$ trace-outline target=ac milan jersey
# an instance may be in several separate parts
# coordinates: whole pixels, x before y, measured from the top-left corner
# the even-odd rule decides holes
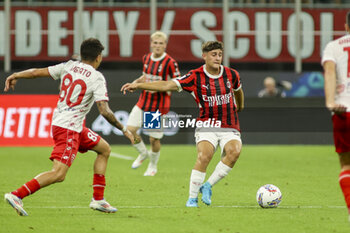
[[[336,65],[336,76],[337,84],[335,96],[335,101],[337,104],[341,104],[347,107],[347,111],[350,112],[350,35],[346,35],[336,40],[329,42],[325,48],[323,53],[322,60],[322,64],[327,61],[333,61]]]
[[[164,81],[181,76],[180,74],[177,63],[172,57],[165,53],[159,58],[154,58],[152,53],[148,53],[143,58],[143,74],[145,78],[146,82]],[[144,111],[155,111],[159,110],[162,114],[168,113],[170,106],[170,102],[171,92],[161,92],[147,91],[143,90],[136,105]]]
[[[241,88],[240,76],[236,70],[223,66],[221,66],[219,75],[215,76],[208,73],[204,65],[201,67],[191,71],[186,75],[174,80],[179,88],[179,91],[184,90],[190,92],[195,99],[200,109],[200,114],[196,121],[201,121],[212,120],[221,121],[221,128],[232,128],[240,130],[238,116],[233,93]]]
[[[52,121],[52,125],[53,125],[79,132],[83,131],[82,130],[85,117],[90,110],[95,101],[109,101],[108,97],[105,78],[104,78],[103,74],[96,70],[90,65],[76,61],[68,61],[68,62],[48,67],[49,72],[51,77],[56,80],[60,79],[60,89],[59,98],[56,109],[54,111]]]

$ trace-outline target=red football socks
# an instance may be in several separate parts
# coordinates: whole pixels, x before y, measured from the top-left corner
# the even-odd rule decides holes
[[[350,170],[346,170],[342,172],[341,172],[339,176],[339,183],[341,188],[344,195],[345,200],[350,214]]]
[[[38,190],[40,189],[40,185],[36,179],[33,179],[23,185],[15,191],[14,191],[11,193],[22,199],[27,196],[32,194]]]
[[[100,174],[94,174],[93,183],[93,198],[96,200],[102,200],[104,197],[105,182],[105,176]]]

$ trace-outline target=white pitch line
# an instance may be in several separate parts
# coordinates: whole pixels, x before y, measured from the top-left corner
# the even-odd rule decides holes
[[[112,157],[128,160],[132,160],[136,159],[134,157],[120,154],[119,153],[111,152],[110,156]]]
[[[126,160],[135,160],[135,159],[134,157],[120,154],[119,153],[111,152],[110,156],[113,157]],[[89,151],[87,152],[94,153],[93,151]]]

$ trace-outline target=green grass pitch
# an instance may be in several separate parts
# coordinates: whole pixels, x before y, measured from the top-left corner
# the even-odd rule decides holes
[[[92,194],[92,166],[95,157],[94,153],[79,154],[73,164],[64,182],[47,187],[24,199],[24,207],[30,216],[21,218],[5,201],[0,203],[0,232],[15,233],[37,232],[42,233],[63,233],[158,232],[164,233],[177,232],[195,233],[214,232],[253,233],[257,232],[280,233],[314,233],[350,232],[350,227],[343,197],[338,183],[339,165],[337,156],[332,146],[264,146],[244,145],[240,158],[231,173],[213,188],[212,205],[208,207],[201,203],[199,208],[186,208],[185,203],[188,196],[189,177],[196,158],[196,148],[192,145],[163,145],[157,175],[153,177],[143,177],[148,161],[137,170],[131,169],[132,160],[110,157],[106,178],[107,184],[105,195],[106,200],[119,209],[116,214],[107,214],[92,210],[88,207]],[[0,195],[13,190],[40,173],[51,169],[51,162],[48,158],[52,148],[0,148]],[[256,202],[256,192],[260,186],[269,183],[279,186],[283,196],[280,206],[275,209],[261,209]],[[131,146],[112,145],[112,152],[136,158],[136,153]],[[220,158],[217,151],[206,173],[210,175]]]

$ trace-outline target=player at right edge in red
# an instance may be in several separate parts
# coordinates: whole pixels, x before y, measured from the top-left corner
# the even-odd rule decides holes
[[[325,86],[324,84],[325,96],[325,101],[326,107],[332,112],[333,130],[334,142],[336,150],[339,156],[341,171],[339,175],[339,183],[343,193],[347,206],[349,214],[349,222],[350,220],[350,88],[350,35],[346,35],[338,39],[332,41],[328,43],[324,50],[322,58],[322,63],[324,70]],[[350,34],[350,12],[348,12],[346,17],[345,30]]]

